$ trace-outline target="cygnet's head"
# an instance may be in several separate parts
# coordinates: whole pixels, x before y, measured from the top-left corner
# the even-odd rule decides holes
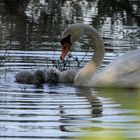
[[[45,82],[45,76],[43,71],[41,70],[36,70],[33,75],[34,81],[33,79],[34,83],[35,84],[44,84]]]
[[[60,71],[58,69],[51,67],[53,68],[49,68],[48,73],[49,78],[50,82],[58,82],[59,81]]]

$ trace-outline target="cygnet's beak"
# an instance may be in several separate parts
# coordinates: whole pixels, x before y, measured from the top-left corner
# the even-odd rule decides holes
[[[71,44],[66,42],[61,46],[63,46],[62,49],[60,59],[63,60],[64,60],[65,57],[70,50],[71,46]]]

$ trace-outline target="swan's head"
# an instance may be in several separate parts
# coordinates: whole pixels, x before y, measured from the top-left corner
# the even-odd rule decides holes
[[[62,61],[70,50],[71,48],[71,47],[74,43],[75,42],[82,36],[83,32],[83,29],[80,25],[82,24],[74,24],[72,25],[71,25],[67,28],[66,29],[63,34],[62,37],[61,41],[60,42],[62,46],[62,52],[60,58]]]

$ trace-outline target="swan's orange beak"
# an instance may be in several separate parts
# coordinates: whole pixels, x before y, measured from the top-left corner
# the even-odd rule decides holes
[[[64,60],[65,57],[70,50],[71,44],[66,42],[63,44],[63,47],[61,53],[60,59],[63,60]]]

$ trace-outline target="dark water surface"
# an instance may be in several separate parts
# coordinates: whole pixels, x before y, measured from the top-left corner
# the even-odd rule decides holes
[[[138,0],[121,2],[93,0],[94,1],[86,0],[73,1],[63,0],[49,0],[45,2],[45,0],[39,0],[35,1],[31,0],[25,0],[24,3],[20,0],[13,0],[13,3],[9,0],[4,1],[0,1],[0,78],[0,139],[4,139],[8,140],[13,139],[48,139],[52,140],[67,139],[71,139],[76,136],[88,134],[92,135],[105,137],[114,133],[121,133],[126,137],[132,139],[140,139],[140,90],[128,89],[106,89],[84,88],[79,88],[72,85],[74,84],[61,84],[47,83],[41,87],[36,87],[33,85],[20,84],[15,82],[15,74],[20,71],[23,70],[52,67],[78,69],[84,65],[89,59],[92,54],[91,49],[88,47],[86,38],[82,39],[74,45],[82,47],[77,47],[71,52],[72,56],[67,57],[65,64],[61,61],[59,59],[61,47],[59,43],[62,33],[67,26],[72,23],[85,23],[93,25],[99,32],[104,39],[106,52],[105,55],[104,62],[101,68],[104,67],[119,56],[122,55],[128,51],[140,48],[140,12],[139,14],[140,5]]]

